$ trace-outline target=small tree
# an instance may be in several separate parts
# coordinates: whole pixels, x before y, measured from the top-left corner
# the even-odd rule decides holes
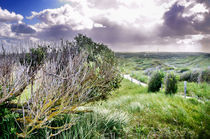
[[[164,76],[162,72],[158,71],[157,71],[153,73],[150,80],[149,81],[148,88],[148,92],[156,92],[160,90],[162,82],[162,80]]]
[[[176,93],[178,88],[177,84],[177,80],[176,76],[172,73],[170,73],[166,76],[165,85],[166,89],[165,90],[165,94],[175,94]]]

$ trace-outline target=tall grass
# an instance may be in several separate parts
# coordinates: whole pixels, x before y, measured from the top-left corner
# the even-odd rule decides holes
[[[97,107],[94,106],[90,108],[84,108],[87,109],[92,110],[92,112],[74,114],[70,115],[64,115],[56,118],[51,124],[51,126],[53,126],[58,127],[62,125],[67,121],[71,121],[71,119],[76,119],[71,128],[63,132],[54,137],[60,139],[60,138],[65,139],[82,139],[97,138],[116,137],[120,137],[125,136],[127,131],[126,130],[130,119],[129,115],[125,112],[119,110],[113,109],[105,109],[107,108],[101,106]],[[45,129],[41,131],[37,131],[38,134],[33,135],[32,138],[36,138],[38,136],[41,138],[45,138],[49,137],[50,133],[52,133],[56,131],[57,130],[45,130]]]
[[[209,84],[204,82],[205,83],[197,83],[191,82],[187,82],[187,94],[188,96],[199,97],[201,99],[210,99],[210,86]],[[184,94],[184,82],[179,82],[178,85],[178,91],[180,94]]]
[[[206,137],[210,136],[208,123],[210,122],[209,114],[208,110],[210,106],[208,101],[204,101],[204,103],[199,102],[197,99],[186,99],[180,96],[167,96],[162,92],[155,94],[150,94],[146,93],[148,89],[131,83],[130,81],[124,80],[122,83],[122,87],[117,91],[115,97],[109,99],[105,102],[100,102],[100,105],[108,109],[119,109],[125,112],[130,114],[131,119],[129,125],[130,125],[128,135],[132,137],[147,137],[151,138],[162,137],[182,138],[189,137],[187,138],[202,137],[202,136]]]
[[[209,111],[210,105],[209,101],[202,101],[205,103],[202,103],[196,99],[186,99],[179,95],[173,96],[168,96],[164,94],[164,91],[153,94],[147,93],[147,88],[135,84],[127,80],[123,80],[120,88],[116,91],[112,92],[113,94],[105,101],[101,101],[90,104],[85,106],[84,109],[91,110],[93,112],[84,113],[80,113],[65,117],[56,119],[54,123],[58,126],[73,116],[77,120],[70,129],[63,132],[54,138],[74,139],[79,138],[83,139],[90,138],[206,138],[210,137],[209,131],[210,115]],[[43,130],[38,132],[40,137],[46,137],[51,131],[47,131]],[[206,90],[206,95],[210,94]]]

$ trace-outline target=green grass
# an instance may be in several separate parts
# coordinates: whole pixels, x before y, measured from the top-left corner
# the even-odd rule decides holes
[[[187,96],[199,97],[201,99],[208,99],[209,101],[210,97],[210,84],[206,83],[199,83],[187,82]],[[179,82],[178,85],[178,92],[183,95],[184,95],[184,82]]]
[[[127,80],[123,80],[119,89],[113,92],[107,100],[94,103],[87,105],[87,109],[93,109],[92,113],[79,115],[79,122],[68,131],[61,134],[60,137],[67,138],[78,138],[76,137],[85,138],[83,137],[92,138],[104,138],[106,137],[111,138],[112,134],[120,138],[210,138],[210,110],[210,104],[208,100],[210,96],[210,86],[206,83],[199,84],[195,83],[188,83],[188,96],[192,96],[196,98],[185,99],[182,95],[184,91],[184,82],[178,82],[178,91],[177,95],[172,96],[164,94],[164,87],[162,91],[155,93],[148,93],[147,88],[136,85]],[[148,82],[148,76],[144,74],[144,70],[160,66],[163,71],[168,71],[172,70],[177,71],[185,71],[194,68],[207,68],[210,62],[208,57],[200,56],[173,57],[169,58],[159,59],[158,57],[154,58],[144,58],[136,56],[132,56],[127,58],[119,58],[120,68],[123,74],[129,74],[136,79],[146,83]],[[199,97],[203,101],[200,101],[195,97]]]
[[[186,99],[179,95],[165,95],[163,91],[155,93],[147,93],[147,87],[142,87],[127,80],[123,80],[119,89],[111,93],[110,97],[106,100],[101,101],[86,105],[84,108],[92,111],[92,112],[76,114],[62,118],[55,119],[52,126],[61,126],[66,121],[71,120],[76,118],[76,120],[71,128],[61,133],[55,137],[64,139],[73,138],[109,138],[113,137],[122,138],[192,138],[206,138],[210,137],[209,133],[210,129],[209,125],[210,121],[210,111],[209,113],[210,103],[205,99],[203,99],[203,103],[194,98],[190,99]],[[201,84],[200,87],[196,87],[196,84],[189,84],[189,89],[194,87],[194,89],[199,88],[196,94],[206,87],[206,91],[204,97],[209,97],[208,86],[207,84]],[[38,131],[32,137],[37,137],[37,136],[45,138],[47,132],[50,133],[50,130],[43,129]],[[181,86],[183,82],[179,83],[180,90],[184,89]],[[181,92],[177,93],[181,95]]]
[[[149,82],[148,81],[148,77],[145,75],[140,71],[136,71],[131,73],[131,77],[145,83]]]
[[[62,133],[57,137],[64,138],[109,138],[114,136],[121,138],[206,138],[210,137],[209,130],[210,132],[209,122],[210,124],[210,114],[209,109],[210,105],[209,101],[203,101],[203,103],[194,98],[190,99],[186,99],[181,96],[177,95],[165,95],[163,91],[155,93],[147,93],[147,88],[134,84],[127,80],[123,80],[120,88],[112,93],[112,95],[106,100],[93,103],[84,107],[94,111],[90,113],[81,114],[77,115],[78,119],[75,125],[73,125],[71,129]]]
[[[126,136],[135,137],[150,137],[148,138],[157,137],[173,137],[177,138],[186,137],[194,137],[209,136],[209,126],[208,128],[209,120],[209,112],[207,111],[210,106],[208,100],[204,103],[200,103],[197,99],[186,99],[180,96],[168,96],[162,93],[164,92],[154,93],[147,93],[147,88],[141,87],[123,79],[122,86],[119,90],[114,92],[115,95],[110,98],[106,101],[102,101],[95,104],[94,105],[96,108],[100,103],[100,107],[103,112],[103,108],[108,109],[114,111],[122,111],[129,114],[130,118],[130,123],[126,126],[130,128],[129,129]]]

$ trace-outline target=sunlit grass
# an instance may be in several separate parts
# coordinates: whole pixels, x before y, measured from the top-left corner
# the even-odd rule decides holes
[[[129,134],[134,137],[142,136],[149,137],[199,137],[202,135],[206,136],[210,134],[208,134],[208,130],[209,114],[207,110],[209,106],[209,102],[202,103],[195,99],[186,99],[181,96],[174,96],[166,95],[162,92],[156,93],[147,93],[146,88],[141,87],[130,82],[125,79],[122,83],[122,87],[117,91],[115,96],[110,98],[106,101],[99,102],[101,107],[102,106],[108,109],[116,109],[121,110],[127,113],[129,113],[132,118],[128,126],[130,127]]]
[[[159,137],[164,138],[164,137],[179,138],[183,138],[187,137],[191,138],[206,137],[210,136],[208,130],[209,132],[209,125],[210,120],[209,115],[210,117],[209,109],[210,105],[209,101],[204,99],[202,103],[195,98],[190,99],[186,99],[180,95],[178,95],[183,93],[180,91],[183,90],[182,82],[179,83],[179,92],[176,96],[165,95],[163,91],[155,93],[147,93],[147,87],[143,87],[135,84],[127,80],[123,80],[119,89],[113,92],[107,100],[101,101],[86,105],[87,106],[83,107],[89,110],[93,110],[93,112],[81,114],[76,114],[77,122],[68,130],[58,135],[57,137],[64,138],[102,138],[114,136],[124,138],[124,137],[133,138],[155,138]],[[209,97],[208,84],[202,84],[198,85],[195,83],[188,84],[190,90],[194,90],[196,95],[200,93],[204,92],[203,97]],[[21,97],[23,102],[29,97],[30,93],[30,85],[24,92]],[[60,122],[54,122],[59,126]]]

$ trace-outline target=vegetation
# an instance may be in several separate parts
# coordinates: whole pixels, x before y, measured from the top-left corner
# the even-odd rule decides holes
[[[0,81],[1,90],[0,95],[1,96],[0,101],[1,109],[9,109],[12,113],[10,114],[21,114],[15,120],[19,128],[14,130],[18,136],[23,138],[30,137],[37,132],[42,133],[44,128],[47,138],[56,136],[62,132],[71,128],[74,123],[77,123],[77,116],[73,113],[82,112],[86,112],[86,110],[82,111],[78,110],[78,107],[97,100],[106,98],[109,92],[119,87],[121,80],[120,74],[117,68],[117,62],[113,52],[104,45],[93,42],[91,39],[83,35],[78,35],[73,42],[62,42],[60,47],[56,48],[48,46],[48,47],[39,46],[39,47],[30,49],[30,51],[19,55],[17,54],[13,57],[9,54],[4,53],[1,60],[0,73],[1,78]],[[25,102],[21,101],[21,95],[24,93],[28,86],[31,86],[30,92],[25,93],[31,98],[25,99]],[[62,119],[64,114],[71,116],[70,120],[61,121],[62,125],[56,125],[56,119]],[[2,112],[3,116],[8,114]]]
[[[178,88],[177,83],[177,79],[175,75],[173,74],[175,73],[168,73],[165,80],[165,94],[175,94],[176,93]]]
[[[118,53],[116,54],[119,59],[121,67],[121,69],[124,73],[125,74],[130,74],[132,77],[145,83],[147,83],[149,79],[153,72],[157,71],[155,70],[160,70],[167,73],[172,71],[176,74],[180,76],[184,75],[184,74],[189,72],[192,73],[192,71],[197,71],[200,73],[203,71],[209,71],[210,56],[209,54],[201,53]],[[199,79],[199,81],[204,82],[208,81],[207,80],[207,79]],[[204,76],[209,79],[210,79],[209,73]],[[192,82],[198,82],[198,78],[195,77],[197,76],[193,76],[197,79]],[[180,77],[181,81],[185,81],[181,79],[183,78],[181,77]],[[199,74],[199,78],[201,77]]]
[[[102,100],[97,102],[92,103],[80,108],[81,109],[89,111],[85,113],[78,113],[73,116],[76,116],[78,120],[70,129],[63,132],[56,137],[63,138],[71,138],[69,137],[78,138],[78,137],[85,138],[102,138],[106,137],[127,138],[165,138],[163,137],[172,138],[207,138],[210,136],[209,132],[209,128],[208,124],[210,119],[209,118],[208,108],[210,105],[208,101],[201,102],[195,98],[186,99],[178,95],[174,95],[172,96],[164,94],[164,91],[160,91],[156,93],[147,93],[147,88],[135,84],[127,80],[123,80],[119,89],[112,92],[112,96],[110,96],[106,101]],[[67,117],[56,119],[59,120],[55,122],[56,126],[62,125],[62,121],[68,120],[68,115]],[[47,133],[43,130],[39,136],[45,137]]]
[[[148,86],[148,92],[158,92],[160,89],[162,84],[162,80],[164,76],[162,72],[158,71],[157,71],[153,73],[149,81]]]
[[[93,41],[89,38],[80,34],[72,41],[62,41],[60,47],[44,45],[30,50],[21,54],[9,54],[4,51],[0,58],[0,132],[1,138],[15,138],[19,137],[28,138],[120,138],[210,138],[209,117],[209,98],[210,94],[209,75],[209,55],[193,54],[188,55],[184,54],[118,54],[118,60],[114,53],[104,45]],[[200,73],[192,76],[199,79],[199,81],[187,83],[187,98],[184,97],[184,82],[176,79],[176,76],[181,76],[185,73],[191,72],[190,68]],[[134,78],[146,83],[150,80],[148,86],[144,87],[131,82],[127,80],[122,80],[121,74],[129,74]],[[164,72],[172,72],[173,70],[174,74],[169,74],[166,78],[161,90],[160,88]],[[156,93],[148,93],[149,88],[156,89]],[[165,95],[165,92],[169,93],[173,93],[177,92],[176,95]],[[118,65],[122,72],[118,71]]]
[[[172,96],[164,94],[164,90],[156,93],[147,93],[147,88],[135,84],[127,80],[123,80],[121,87],[117,90],[113,92],[113,96],[106,101],[101,101],[93,104],[95,108],[95,106],[99,107],[102,112],[105,108],[111,111],[117,112],[121,109],[122,113],[127,113],[126,115],[122,115],[121,119],[126,118],[130,119],[126,124],[124,128],[125,133],[125,137],[136,138],[184,138],[206,138],[210,136],[208,122],[209,124],[209,116],[208,107],[210,106],[208,101],[201,102],[194,98],[186,99],[181,96],[175,95]]]

